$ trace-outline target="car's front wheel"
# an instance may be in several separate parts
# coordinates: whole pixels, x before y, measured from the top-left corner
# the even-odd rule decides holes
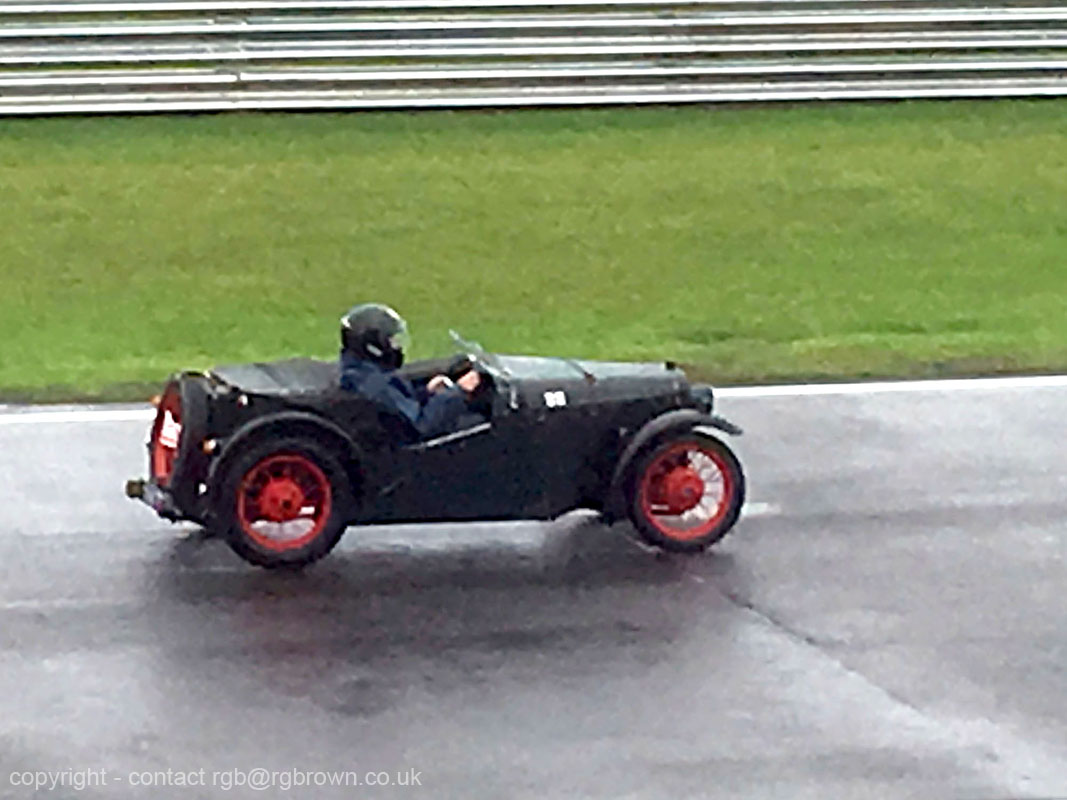
[[[664,549],[679,552],[698,552],[723,538],[737,520],[744,500],[744,477],[739,461],[727,445],[714,437],[694,432],[661,439],[637,460],[629,482],[630,515],[636,529],[648,543]]]
[[[216,500],[215,520],[233,550],[249,562],[268,568],[305,566],[327,555],[338,542],[346,527],[351,506],[351,490],[346,472],[337,458],[328,448],[309,438],[267,439],[249,446],[231,460],[225,472]]]

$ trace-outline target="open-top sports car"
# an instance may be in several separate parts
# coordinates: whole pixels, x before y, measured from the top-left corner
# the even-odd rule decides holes
[[[549,519],[578,508],[597,509],[608,522],[629,517],[645,541],[671,551],[696,552],[721,539],[736,522],[744,499],[744,476],[738,460],[719,434],[740,434],[740,429],[713,413],[712,387],[691,383],[673,363],[621,363],[492,354],[454,335],[464,354],[452,359],[414,362],[400,371],[417,384],[440,372],[458,375],[475,368],[483,379],[458,430],[429,440],[414,440],[396,415],[357,393],[340,389],[337,363],[305,359],[220,367],[204,373],[184,372],[171,378],[157,401],[157,413],[148,438],[149,478],[128,481],[126,495],[144,501],[165,519],[195,521],[224,536],[232,548],[248,561],[267,567],[306,565],[328,553],[350,525],[399,522],[526,519]]]

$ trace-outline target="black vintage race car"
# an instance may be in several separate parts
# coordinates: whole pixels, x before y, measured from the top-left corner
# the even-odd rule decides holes
[[[739,428],[712,413],[713,393],[710,386],[689,383],[684,373],[671,363],[619,363],[491,354],[454,335],[465,353],[454,359],[415,362],[400,370],[416,383],[442,371],[458,376],[473,366],[483,379],[459,430],[430,440],[414,441],[400,420],[360,395],[340,390],[337,363],[305,359],[222,367],[203,373],[181,373],[166,383],[148,439],[150,478],[128,481],[126,495],[144,501],[167,520],[193,520],[222,535],[240,556],[263,567],[300,566],[328,554],[348,526],[379,523],[553,518],[578,507],[598,510],[608,522],[629,517],[646,542],[667,550],[696,553],[722,538],[738,519],[744,496],[744,476],[738,460],[719,434],[740,434]]]

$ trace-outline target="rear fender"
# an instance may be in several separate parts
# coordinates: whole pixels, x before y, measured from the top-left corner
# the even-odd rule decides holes
[[[606,520],[610,522],[626,516],[626,485],[631,467],[639,457],[665,438],[693,431],[715,437],[720,431],[733,435],[741,435],[742,429],[717,415],[711,415],[692,409],[679,409],[662,414],[644,425],[633,437],[624,450],[615,467],[603,510]]]
[[[332,449],[345,467],[354,498],[358,498],[362,479],[361,466],[364,462],[364,453],[357,443],[338,425],[312,413],[297,411],[286,411],[258,418],[239,428],[223,442],[221,450],[211,466],[209,485],[210,500],[212,505],[218,500],[215,493],[233,458],[251,443],[260,441],[264,438],[306,436]]]

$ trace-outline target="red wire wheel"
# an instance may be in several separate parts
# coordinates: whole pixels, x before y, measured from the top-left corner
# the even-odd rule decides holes
[[[739,463],[729,448],[713,437],[695,436],[673,440],[655,449],[639,463],[633,488],[632,515],[637,528],[648,541],[668,549],[687,551],[703,549],[724,536],[737,519],[743,499],[744,481]]]
[[[341,538],[356,509],[350,470],[356,466],[346,462],[342,453],[314,436],[276,436],[266,432],[245,443],[224,459],[209,513],[233,550],[246,561],[267,568],[302,567],[327,555]]]
[[[279,453],[261,459],[244,474],[237,491],[237,520],[246,536],[264,550],[281,553],[303,549],[322,534],[330,519],[333,506],[333,492],[331,483],[322,468],[311,458],[301,453]]]
[[[168,386],[160,400],[150,438],[150,451],[151,473],[158,485],[165,488],[170,485],[178,456],[181,439],[183,414],[180,389],[176,382]]]

